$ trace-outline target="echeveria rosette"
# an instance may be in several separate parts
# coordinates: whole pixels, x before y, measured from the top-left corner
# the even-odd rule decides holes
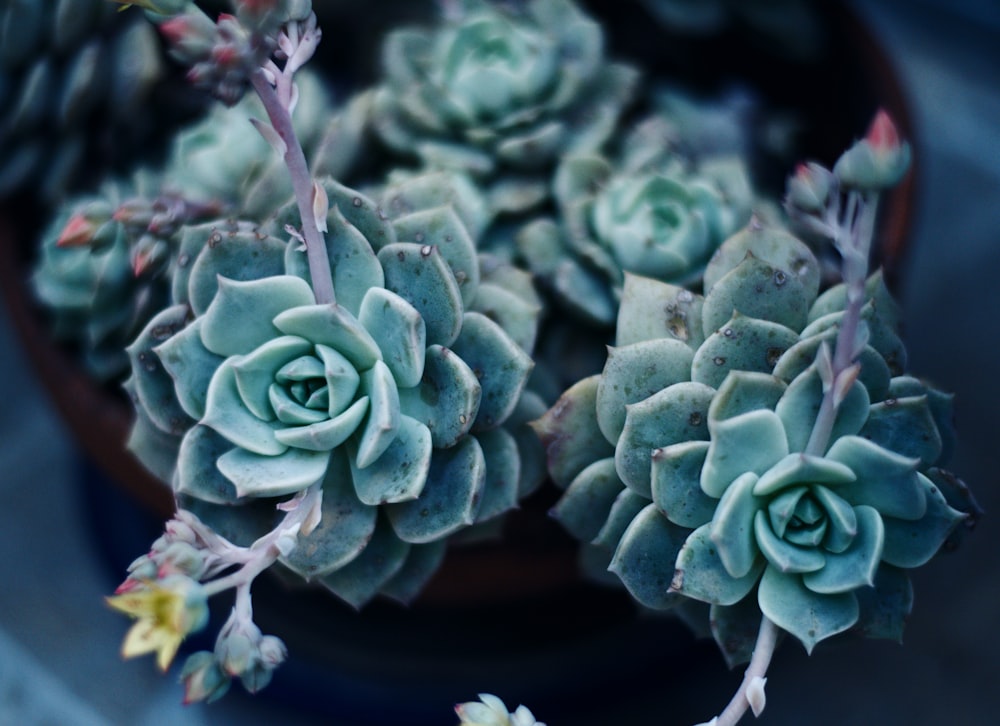
[[[604,60],[601,28],[568,0],[536,0],[518,5],[462,0],[440,25],[429,29],[412,28],[395,31],[388,37],[383,50],[384,81],[375,94],[373,116],[376,132],[388,146],[404,154],[416,154],[427,166],[463,169],[482,177],[491,177],[503,168],[509,174],[545,172],[563,154],[598,149],[611,134],[638,78],[633,69]]]
[[[656,609],[690,608],[693,602],[711,602],[715,637],[732,663],[749,657],[761,613],[752,596],[766,571],[765,613],[810,646],[822,638],[853,626],[872,636],[898,638],[910,601],[910,586],[903,568],[917,566],[934,554],[962,516],[944,501],[962,501],[941,467],[950,447],[950,399],[911,377],[890,374],[884,350],[903,360],[891,331],[894,314],[879,276],[870,280],[867,312],[872,344],[863,352],[861,375],[844,404],[829,447],[820,455],[803,455],[823,390],[813,362],[820,343],[835,331],[844,294],[836,289],[817,298],[819,265],[806,246],[788,234],[752,226],[726,242],[705,271],[706,297],[658,281],[627,275],[617,334],[603,371],[572,386],[536,425],[547,447],[550,475],[565,491],[553,513],[569,532],[585,543],[584,564],[593,570],[609,567],[641,604]],[[725,571],[717,554],[733,541],[747,545]],[[808,558],[814,573],[831,563],[825,575],[794,571],[792,555]],[[798,609],[779,605],[795,595]],[[823,546],[832,552],[816,567]],[[774,597],[776,587],[798,589]]]
[[[735,155],[707,157],[696,164],[675,153],[663,128],[667,120],[654,117],[632,129],[616,162],[597,154],[572,154],[561,161],[552,184],[559,211],[558,221],[544,218],[530,223],[519,232],[518,247],[529,268],[554,292],[560,304],[592,324],[609,327],[615,321],[625,272],[687,286],[696,283],[716,248],[749,221],[754,200],[745,164]]]
[[[649,456],[653,449],[678,442],[707,439],[707,409],[718,386],[731,369],[751,369],[770,374],[783,355],[797,344],[818,290],[818,263],[806,245],[787,233],[754,224],[725,242],[705,271],[705,297],[675,285],[626,273],[614,346],[609,348],[602,372],[573,384],[535,426],[547,446],[549,471],[556,485],[567,490],[553,512],[573,535],[594,546],[585,548],[590,570],[607,568],[626,525],[653,500]],[[681,599],[667,595],[668,580],[642,593],[632,592],[640,601],[652,607],[667,607]]]
[[[951,508],[938,487],[923,470],[940,456],[940,438],[924,435],[937,430],[927,425],[926,408],[914,407],[898,418],[892,433],[872,422],[872,405],[863,383],[855,383],[840,408],[829,447],[821,453],[805,453],[822,390],[818,373],[812,366],[788,384],[766,374],[731,372],[709,407],[707,442],[674,444],[655,453],[659,506],[669,524],[694,528],[677,554],[672,590],[712,605],[712,618],[719,642],[739,631],[745,617],[741,608],[728,609],[753,596],[761,612],[812,650],[815,643],[857,625],[863,616],[858,591],[867,603],[883,610],[892,605],[882,632],[868,629],[868,634],[899,638],[911,602],[895,595],[909,588],[904,569],[918,567],[930,559],[965,515]],[[645,539],[658,537],[653,529],[635,526],[623,536],[616,557],[628,559],[631,549],[651,546]],[[907,456],[892,448],[900,436],[922,440],[920,456]],[[677,506],[697,499],[700,516]]]
[[[188,229],[193,258],[175,277],[179,304],[158,314],[131,348],[134,374],[129,386],[140,413],[132,444],[147,465],[172,461],[162,442],[180,439],[175,468],[163,467],[180,499],[213,527],[242,542],[258,528],[262,510],[253,503],[272,504],[322,480],[324,493],[322,523],[282,562],[300,577],[315,579],[357,607],[380,592],[405,601],[412,598],[441,561],[446,536],[509,510],[538,477],[525,439],[506,427],[524,418],[522,398],[532,359],[498,323],[474,309],[483,287],[472,240],[458,215],[446,205],[429,217],[418,210],[392,221],[370,198],[328,179],[324,184],[330,203],[327,237],[338,303],[316,305],[299,244],[284,242],[245,222]],[[290,219],[291,208],[278,213],[276,228]]]

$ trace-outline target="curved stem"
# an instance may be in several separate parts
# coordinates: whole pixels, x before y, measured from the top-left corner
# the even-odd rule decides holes
[[[745,714],[750,706],[750,702],[747,696],[748,687],[758,678],[764,678],[772,658],[777,642],[778,634],[780,630],[771,620],[764,616],[762,620],[754,650],[740,686],[730,702],[713,722],[714,726],[735,726]]]
[[[301,145],[295,133],[289,111],[262,69],[258,68],[250,76],[253,87],[263,103],[265,110],[274,129],[285,144],[284,161],[290,176],[301,220],[303,237],[305,242],[311,280],[317,303],[335,303],[335,295],[329,259],[324,239],[318,228],[313,209],[313,180]]]
[[[210,597],[231,588],[237,588],[237,604],[241,596],[249,596],[249,586],[256,577],[274,563],[280,555],[278,540],[287,534],[298,530],[310,515],[313,507],[319,505],[318,499],[322,491],[322,480],[312,485],[293,509],[289,511],[276,528],[259,539],[247,548],[239,548],[245,557],[242,566],[229,574],[202,584],[206,595]]]
[[[878,195],[867,198],[860,197],[856,191],[850,193],[844,222],[838,228],[837,238],[834,243],[842,257],[843,278],[846,289],[846,303],[832,354],[832,377],[826,386],[814,426],[804,453],[821,456],[826,451],[833,429],[839,405],[838,397],[845,389],[841,384],[851,383],[841,378],[851,375],[851,369],[863,349],[859,342],[859,329],[861,325],[861,313],[866,297],[865,288],[868,272],[870,252],[878,203]]]

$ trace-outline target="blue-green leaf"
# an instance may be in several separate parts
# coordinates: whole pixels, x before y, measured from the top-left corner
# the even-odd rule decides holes
[[[446,540],[438,541],[424,544],[411,544],[406,558],[400,570],[381,588],[380,593],[401,603],[408,604],[419,594],[438,569],[444,557],[446,548]]]
[[[358,468],[365,468],[379,458],[396,437],[401,415],[398,389],[389,369],[382,361],[377,361],[373,367],[362,374],[362,387],[370,399],[368,414],[358,446],[356,461]]]
[[[711,538],[711,524],[707,524],[690,533],[679,552],[675,564],[676,569],[672,585],[673,589],[683,595],[705,602],[722,605],[732,605],[743,599],[754,587],[764,566],[764,559],[758,558],[746,575],[738,578],[731,576],[719,556],[718,548]]]
[[[617,446],[615,459],[619,475],[625,484],[647,498],[651,498],[651,467],[653,450],[685,441],[708,439],[708,409],[715,391],[711,388],[695,382],[683,382],[671,386],[642,401],[628,406],[625,423]]]
[[[689,441],[653,450],[651,469],[651,488],[653,500],[672,523],[694,529],[711,520],[719,501],[706,495],[700,487],[701,472],[709,446],[708,441]]]
[[[314,346],[308,341],[298,336],[278,336],[267,341],[247,355],[243,356],[231,363],[240,397],[246,407],[258,418],[265,421],[274,421],[277,412],[273,404],[270,389],[275,382],[278,371],[287,363],[312,352]]]
[[[393,292],[380,288],[371,288],[363,299],[358,317],[360,323],[369,333],[381,351],[384,360],[400,388],[409,388],[418,384],[423,373],[426,345],[426,335],[424,321],[415,308]]]
[[[299,535],[298,546],[287,555],[281,558],[281,562],[306,579],[321,576],[334,571],[356,558],[368,544],[375,530],[377,509],[363,504],[357,499],[352,485],[346,450],[340,449],[327,456],[330,464],[323,481],[321,521],[309,535]]]
[[[810,654],[818,642],[850,628],[857,622],[859,615],[858,599],[853,592],[825,595],[815,593],[803,586],[801,575],[782,573],[773,567],[766,567],[758,591],[758,600],[762,613],[778,626],[798,638]]]
[[[885,527],[885,544],[882,557],[885,562],[898,567],[911,568],[923,565],[935,555],[956,526],[968,516],[950,507],[940,490],[925,475],[917,474],[918,481],[926,500],[926,511],[923,517],[913,522],[889,516],[882,516]]]
[[[296,277],[284,275],[245,282],[220,277],[218,281],[218,291],[202,317],[201,340],[211,352],[224,357],[249,353],[259,346],[280,335],[279,331],[272,322],[277,315],[288,308],[314,303],[314,296],[307,283]]]
[[[218,459],[233,448],[231,443],[206,426],[196,425],[187,432],[182,441],[178,452],[173,487],[176,493],[195,497],[203,501],[219,504],[234,504],[238,497],[236,489],[233,484],[219,469],[217,465]]]
[[[627,405],[639,402],[672,385],[689,379],[693,353],[687,345],[675,339],[662,338],[637,343],[622,347],[611,347],[608,351],[608,357],[599,383],[597,397],[597,412],[598,424],[608,441],[617,442],[625,423]]]
[[[614,459],[609,457],[595,462],[585,468],[574,478],[550,513],[571,535],[584,542],[589,542],[596,536],[607,519],[614,501],[624,488],[615,470]]]
[[[867,506],[859,506],[854,508],[857,520],[857,535],[846,550],[837,554],[826,552],[826,565],[820,570],[804,574],[802,579],[805,586],[814,592],[824,594],[847,592],[873,585],[875,576],[882,554],[884,543],[884,528],[881,517],[874,508]]]
[[[348,310],[336,304],[327,305],[306,305],[287,309],[275,317],[274,325],[283,333],[302,337],[314,343],[328,346],[347,358],[358,372],[369,369],[376,361],[382,358],[380,349],[369,333]]]
[[[472,426],[479,408],[481,395],[481,386],[473,371],[462,359],[449,349],[438,345],[433,345],[427,348],[422,380],[416,387],[399,389],[401,413],[424,423],[430,431],[436,448],[446,448],[452,446],[468,433]]]
[[[425,486],[417,500],[387,505],[387,513],[394,529],[401,539],[413,543],[425,543],[439,539],[474,522],[482,497],[486,475],[484,455],[478,442],[473,436],[467,436],[452,448],[434,450]]]
[[[218,468],[235,486],[238,497],[270,497],[296,493],[319,481],[327,471],[330,458],[330,451],[311,451],[293,447],[278,456],[264,456],[236,447],[217,459]]]
[[[481,397],[473,429],[482,431],[498,426],[504,422],[517,404],[534,364],[530,356],[517,346],[497,324],[480,313],[471,312],[464,314],[461,333],[452,345],[452,350],[472,369],[481,386]]]
[[[786,384],[775,376],[765,373],[734,370],[728,374],[719,387],[710,407],[709,414],[710,419],[721,421],[750,411],[763,409],[773,410],[786,389]]]
[[[674,564],[688,531],[669,522],[654,504],[649,504],[634,518],[622,536],[609,568],[613,572],[619,576],[633,597],[643,605],[656,609],[670,608],[677,596],[670,589],[674,573]]]
[[[354,608],[359,609],[373,598],[383,586],[401,570],[407,558],[411,545],[400,540],[396,535],[384,517],[379,517],[370,540],[357,557],[333,572],[319,578],[319,583]]]
[[[401,416],[396,435],[382,454],[374,461],[362,468],[357,464],[356,445],[352,445],[350,459],[352,476],[358,498],[364,503],[372,506],[390,502],[399,502],[415,499],[423,489],[430,466],[432,451],[431,434],[425,425],[407,416]]]
[[[579,381],[564,392],[548,412],[532,424],[545,446],[549,473],[558,487],[566,488],[581,471],[594,462],[614,455],[614,447],[605,439],[598,426],[596,412],[596,402],[600,376],[594,375]]]
[[[855,482],[838,486],[834,490],[853,505],[865,504],[870,505],[885,516],[910,520],[920,519],[926,511],[926,495],[916,470],[918,461],[881,448],[876,444],[857,436],[848,436],[836,440],[827,453],[827,459],[845,464],[858,476]]]
[[[460,289],[452,271],[435,246],[412,243],[397,243],[384,247],[377,255],[385,273],[385,287],[399,295],[419,312],[425,323],[426,337],[428,344],[452,345],[462,328],[463,306]]]
[[[261,455],[270,456],[281,454],[287,449],[287,445],[279,442],[274,433],[280,423],[267,421],[256,417],[240,396],[234,365],[239,361],[239,357],[227,359],[216,371],[209,385],[206,400],[206,411],[201,423],[210,427],[239,447]]]
[[[720,500],[711,522],[710,539],[715,544],[719,558],[728,573],[734,578],[741,578],[747,575],[760,560],[760,550],[757,545],[755,533],[755,518],[765,502],[754,494],[757,475],[748,472],[737,478],[726,490]]]
[[[701,476],[701,489],[711,497],[720,498],[733,481],[747,471],[761,475],[788,454],[788,447],[785,431],[780,418],[771,410],[755,410],[721,421],[710,420],[711,442]]]

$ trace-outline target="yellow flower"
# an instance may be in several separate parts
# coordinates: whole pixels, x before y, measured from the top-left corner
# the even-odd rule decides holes
[[[122,657],[129,658],[153,652],[157,652],[157,666],[165,672],[175,656],[180,644],[188,634],[204,627],[208,618],[207,599],[202,586],[187,576],[173,575],[156,582],[147,580],[140,587],[119,595],[105,598],[110,606],[133,617],[136,621],[125,637],[122,648]]]

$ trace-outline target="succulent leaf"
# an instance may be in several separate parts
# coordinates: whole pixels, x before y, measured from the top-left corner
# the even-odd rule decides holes
[[[609,348],[607,361],[601,376],[597,394],[597,416],[598,424],[608,441],[613,443],[617,441],[625,424],[627,406],[645,399],[662,389],[686,379],[690,373],[693,354],[689,347],[679,341],[670,339],[657,339],[616,348]]]
[[[709,445],[708,441],[688,441],[656,449],[652,452],[651,479],[651,492],[653,500],[671,522],[691,529],[695,529],[711,520],[718,502],[704,493],[700,485],[700,477]]]
[[[396,533],[404,541],[419,544],[439,539],[474,522],[482,499],[486,476],[486,464],[482,448],[474,437],[467,436],[450,449],[435,449],[424,488],[418,500],[387,505],[386,511]]]
[[[676,596],[670,589],[673,573],[672,565],[684,541],[686,531],[667,520],[654,504],[650,504],[637,514],[622,536],[609,568],[613,572],[618,575],[634,598],[643,605],[659,609],[669,608]]]
[[[671,386],[640,402],[627,406],[626,418],[615,456],[617,470],[624,483],[639,494],[651,499],[651,475],[650,471],[652,452],[658,448],[685,441],[706,439],[708,435],[708,408],[715,390],[698,383],[682,382]]]
[[[413,243],[396,243],[383,247],[377,256],[385,272],[386,288],[402,297],[419,312],[425,322],[427,343],[449,346],[454,342],[462,327],[463,308],[460,288],[449,266],[435,247]]]
[[[449,349],[438,345],[427,347],[423,375],[420,385],[400,390],[400,407],[403,414],[412,417],[427,426],[431,433],[435,448],[448,448],[456,443],[469,432],[477,416],[481,397],[481,387],[475,374],[469,366]]]
[[[176,471],[173,481],[174,491],[178,494],[197,498],[204,501],[216,504],[229,505],[237,502],[238,496],[234,483],[220,471],[216,465],[219,458],[233,448],[230,442],[207,426],[195,425],[182,439],[176,461]]]
[[[407,559],[411,545],[398,539],[383,515],[377,519],[374,531],[367,545],[361,553],[347,564],[331,573],[318,578],[320,584],[353,607],[359,609],[371,600],[403,567]]]
[[[569,533],[581,541],[586,542],[593,540],[604,524],[615,500],[622,491],[624,487],[617,475],[613,458],[608,458],[594,462],[581,471],[569,485],[551,513]]]
[[[761,577],[758,592],[758,598],[761,610],[770,620],[799,639],[810,654],[817,642],[850,628],[858,621],[859,615],[858,599],[854,592],[822,595],[814,593],[803,585],[801,575],[785,574],[772,567],[767,567]]]
[[[323,479],[322,516],[319,525],[308,535],[300,535],[298,545],[287,555],[281,558],[281,562],[304,578],[317,577],[331,573],[356,558],[364,549],[374,535],[378,510],[364,505],[358,500],[351,484],[349,464],[346,451],[339,449],[327,455],[329,466]]]
[[[480,313],[470,312],[464,315],[460,334],[452,345],[452,349],[472,370],[481,386],[481,397],[473,428],[478,431],[488,430],[501,424],[508,418],[520,398],[533,364],[530,356],[514,343],[499,325]]]
[[[764,567],[764,560],[760,557],[753,563],[749,572],[741,577],[734,577],[728,572],[719,555],[719,550],[711,538],[711,524],[706,524],[688,534],[676,558],[672,587],[674,591],[694,599],[718,605],[732,605],[739,602],[754,588]]]

